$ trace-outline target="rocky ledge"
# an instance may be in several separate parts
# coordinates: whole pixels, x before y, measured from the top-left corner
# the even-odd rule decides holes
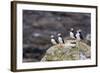
[[[65,44],[58,44],[51,47],[47,50],[45,56],[40,60],[43,61],[57,61],[70,60],[81,60],[90,59],[91,58],[90,54],[91,54],[90,50],[91,52],[90,48],[91,50],[90,46],[89,46],[83,42],[81,41],[76,41],[76,45],[72,46],[71,47],[71,43],[69,46],[67,41]],[[67,40],[70,41],[72,40]]]

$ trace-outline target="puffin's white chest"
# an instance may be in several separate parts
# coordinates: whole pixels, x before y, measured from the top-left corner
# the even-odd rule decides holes
[[[58,39],[59,43],[63,44],[63,40],[62,37],[58,37]]]
[[[54,40],[56,39],[51,39],[51,43],[55,45],[58,43]]]
[[[74,35],[74,33],[72,32],[70,32],[70,36],[71,38],[75,38]]]
[[[80,34],[78,32],[76,35],[77,40],[78,40],[82,39],[80,38]]]

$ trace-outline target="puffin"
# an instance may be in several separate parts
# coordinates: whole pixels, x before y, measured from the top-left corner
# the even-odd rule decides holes
[[[70,38],[75,39],[76,38],[74,29],[72,27],[70,30]]]
[[[54,45],[58,44],[58,43],[55,39],[54,35],[51,35],[51,43]]]
[[[61,33],[56,34],[58,35],[58,40],[59,44],[64,44],[65,43]]]
[[[77,29],[76,38],[78,40],[83,40],[83,36],[81,31],[83,31],[79,29],[78,31]]]

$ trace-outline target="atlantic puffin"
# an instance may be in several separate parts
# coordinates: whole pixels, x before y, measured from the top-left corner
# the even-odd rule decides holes
[[[77,29],[76,38],[78,40],[83,40],[83,36],[81,31],[83,31],[79,29],[78,31]]]
[[[61,33],[56,34],[58,35],[58,40],[59,44],[64,44],[65,43]]]
[[[54,45],[58,44],[56,40],[55,39],[54,35],[51,35],[51,43]]]
[[[75,39],[76,38],[74,29],[72,27],[70,30],[70,38]]]

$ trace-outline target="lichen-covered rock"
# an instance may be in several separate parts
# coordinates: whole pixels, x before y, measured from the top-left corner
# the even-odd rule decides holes
[[[84,60],[85,59],[90,58],[90,47],[82,42],[77,42],[77,43],[75,47],[67,46],[65,46],[69,43],[61,44],[60,44],[53,46],[47,50],[47,51],[44,57],[43,57],[41,61],[57,61],[70,60],[80,60],[80,59]],[[86,47],[87,47],[87,48],[86,49]]]

